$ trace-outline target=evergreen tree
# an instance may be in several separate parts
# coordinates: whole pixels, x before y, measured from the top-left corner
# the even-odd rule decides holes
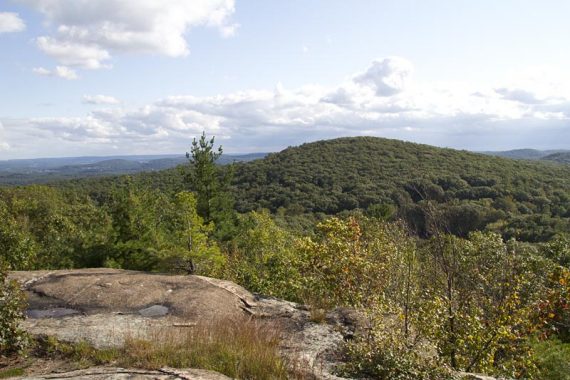
[[[223,150],[220,145],[217,150],[214,148],[215,136],[208,140],[204,131],[199,140],[193,139],[191,150],[185,154],[190,163],[191,170],[188,177],[191,189],[197,196],[197,207],[198,215],[203,217],[205,224],[212,222],[216,225],[215,236],[220,240],[228,240],[232,237],[236,227],[236,216],[233,209],[234,201],[229,191],[233,172],[233,167],[229,166],[223,169],[215,163],[223,155]]]

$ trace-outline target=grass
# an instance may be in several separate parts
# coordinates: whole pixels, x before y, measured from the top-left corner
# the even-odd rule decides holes
[[[36,352],[39,356],[70,359],[81,367],[88,367],[94,365],[109,365],[134,368],[157,369],[163,367],[186,368],[198,368],[216,371],[232,378],[247,379],[286,379],[298,376],[289,374],[285,361],[280,357],[278,350],[280,331],[273,326],[259,321],[245,318],[236,320],[223,319],[200,324],[196,326],[178,328],[172,327],[153,330],[147,339],[126,339],[124,346],[117,349],[98,350],[86,343],[66,344],[51,338],[44,339],[38,343]]]
[[[34,347],[33,356],[52,359],[66,359],[72,362],[79,368],[84,368],[97,365],[101,365],[113,363],[120,359],[121,349],[97,349],[88,343],[84,341],[77,343],[67,343],[58,341],[55,337],[45,337],[37,338]]]
[[[7,369],[0,369],[0,379],[5,379],[13,377],[22,376],[26,373],[25,372],[24,369],[20,368],[11,368]]]
[[[129,339],[125,343],[123,355],[121,359],[121,365],[144,368],[158,368],[166,366],[178,368],[199,368],[213,370],[233,378],[248,379],[287,379],[287,367],[279,355],[278,348],[280,333],[275,328],[250,319],[230,320],[226,319],[203,324],[195,327],[180,329],[163,329],[155,331],[149,340]]]

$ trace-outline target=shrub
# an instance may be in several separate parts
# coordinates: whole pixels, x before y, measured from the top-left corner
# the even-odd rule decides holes
[[[403,329],[401,317],[397,313],[399,309],[384,302],[376,302],[374,306],[369,305],[366,309],[370,325],[369,331],[346,343],[344,349],[346,363],[340,369],[341,374],[348,377],[383,379],[392,380],[446,380],[452,378],[450,369],[443,363],[434,347],[414,333]]]
[[[570,343],[563,343],[556,339],[550,339],[539,342],[534,342],[533,347],[540,375],[540,379],[545,380],[570,380]]]
[[[0,263],[0,355],[11,354],[22,354],[28,345],[29,339],[26,333],[20,328],[20,321],[24,319],[25,301],[24,295],[16,281],[7,280],[7,271],[1,261]]]
[[[228,279],[236,282],[253,292],[257,292],[267,296],[273,296],[293,301],[300,301],[301,277],[299,271],[299,259],[294,250],[294,236],[284,229],[276,225],[267,210],[260,212],[251,212],[240,217],[238,232],[233,244],[223,275]]]
[[[317,224],[317,233],[315,237],[305,237],[297,241],[297,247],[301,262],[301,272],[303,276],[304,300],[310,303],[319,302],[318,306],[324,308],[339,306],[358,306],[366,303],[369,296],[375,294],[386,286],[387,270],[390,254],[393,250],[388,224],[380,223],[373,236],[368,236],[364,230],[361,222],[353,216],[347,219],[331,218]]]

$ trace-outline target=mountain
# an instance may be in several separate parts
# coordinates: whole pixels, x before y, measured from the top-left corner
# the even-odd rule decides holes
[[[134,155],[132,156],[87,157],[52,158],[15,160],[0,161],[0,184],[7,184],[16,185],[36,183],[47,183],[61,180],[88,177],[120,175],[163,170],[187,163],[187,158],[182,155]],[[220,164],[226,164],[234,162],[247,161],[263,158],[267,153],[254,153],[250,154],[241,154],[225,155],[220,158]]]
[[[553,154],[562,153],[570,153],[569,151],[565,150],[547,150],[525,149],[514,149],[516,150],[500,151],[489,151],[479,152],[483,154],[497,156],[507,158],[516,159],[537,160],[544,159],[548,156]]]
[[[162,159],[179,158],[183,158],[183,155],[132,155],[128,156],[93,156],[73,157],[51,158],[23,159],[6,160],[0,161],[0,171],[5,172],[30,173],[36,173],[51,169],[55,169],[68,166],[76,166],[94,164],[108,160],[121,160],[139,162],[145,162]]]
[[[554,153],[541,158],[543,159],[541,160],[551,161],[561,163],[570,164],[570,152],[560,152],[558,153]]]
[[[447,218],[448,228],[460,235],[472,230],[492,226],[508,236],[515,236],[527,240],[540,240],[570,226],[570,167],[542,161],[513,160],[481,154],[373,137],[357,137],[322,141],[289,148],[256,161],[236,164],[235,180],[237,209],[242,212],[266,207],[276,213],[281,208],[287,213],[316,213],[333,214],[359,208],[367,210],[394,208],[398,214],[420,230],[426,230],[426,216],[420,206],[428,200],[440,205]]]

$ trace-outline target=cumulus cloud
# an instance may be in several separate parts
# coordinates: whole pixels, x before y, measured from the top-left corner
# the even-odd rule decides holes
[[[39,37],[36,42],[40,49],[63,65],[91,69],[98,69],[108,67],[113,53],[139,53],[160,54],[173,57],[187,56],[191,51],[184,36],[191,28],[203,26],[217,28],[222,36],[228,37],[234,34],[238,26],[229,19],[236,8],[233,0],[68,0],[15,0],[40,12],[54,31],[53,35]]]
[[[33,71],[35,73],[42,76],[48,76],[57,77],[69,80],[75,80],[79,78],[75,70],[69,68],[65,66],[57,66],[54,70],[50,70],[42,67],[34,68]]]
[[[74,66],[87,69],[92,69],[107,68],[110,66],[103,63],[111,58],[110,53],[94,44],[87,44],[70,41],[64,41],[48,37],[39,37],[36,42],[38,47],[44,52],[57,60],[63,64],[69,66]]]
[[[391,96],[403,91],[409,83],[414,69],[412,64],[408,60],[398,57],[393,57],[374,61],[365,72],[359,74],[354,78],[355,82],[366,86],[370,86],[375,91],[378,96]]]
[[[82,99],[83,104],[100,105],[117,105],[121,103],[120,100],[116,99],[115,97],[103,95],[84,95]]]
[[[341,136],[372,135],[403,139],[438,145],[484,150],[529,146],[548,148],[560,147],[570,141],[570,93],[556,92],[556,96],[545,96],[549,92],[543,88],[540,93],[531,88],[502,84],[490,87],[452,83],[411,83],[412,64],[399,57],[374,61],[367,69],[332,87],[311,85],[290,89],[279,83],[273,90],[249,90],[214,96],[199,97],[190,95],[170,96],[139,108],[119,106],[102,110],[94,110],[84,117],[37,118],[10,122],[6,129],[12,149],[36,138],[42,141],[58,141],[57,147],[74,147],[80,142],[93,149],[117,146],[127,150],[121,153],[185,151],[189,140],[203,131],[216,136],[234,151],[270,151],[312,140]],[[114,104],[116,99],[104,96],[86,96],[83,101],[95,104]]]
[[[26,26],[24,22],[17,13],[9,12],[0,12],[0,33],[9,33],[20,32],[26,29]]]

